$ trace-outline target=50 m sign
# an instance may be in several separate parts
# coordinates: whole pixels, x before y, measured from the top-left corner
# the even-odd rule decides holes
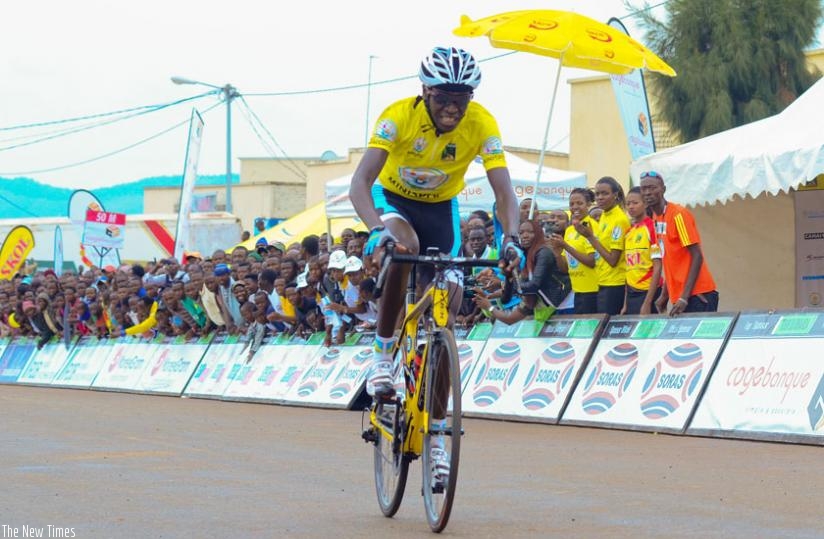
[[[8,280],[12,279],[22,265],[33,248],[35,244],[33,235],[30,229],[25,226],[18,226],[11,230],[0,249],[0,280]]]

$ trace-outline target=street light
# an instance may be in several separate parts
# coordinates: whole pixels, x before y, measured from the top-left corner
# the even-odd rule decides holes
[[[232,204],[231,185],[232,181],[231,144],[231,103],[234,98],[240,96],[235,87],[229,84],[223,86],[219,86],[178,76],[172,76],[171,80],[174,84],[183,85],[187,84],[204,86],[220,90],[223,94],[226,105],[226,212],[232,213]]]

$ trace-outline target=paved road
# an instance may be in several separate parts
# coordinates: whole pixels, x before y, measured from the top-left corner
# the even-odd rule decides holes
[[[76,538],[149,537],[418,537],[428,532],[419,491],[420,466],[414,463],[403,506],[395,519],[383,519],[376,505],[371,476],[371,451],[360,439],[361,413],[103,392],[0,386],[0,471],[0,537],[26,525],[50,534],[47,525],[72,529]],[[822,448],[480,420],[466,420],[459,488],[451,520],[443,535],[455,537],[720,537],[822,537],[824,530],[817,493],[824,481]]]

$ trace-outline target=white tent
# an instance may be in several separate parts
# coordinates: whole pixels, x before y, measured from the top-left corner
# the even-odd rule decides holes
[[[506,159],[516,196],[519,201],[525,198],[535,197],[539,210],[568,209],[568,198],[573,187],[586,187],[586,175],[582,172],[560,170],[544,166],[536,197],[534,186],[538,168],[537,164],[529,162],[510,153],[506,153]],[[494,200],[494,194],[487,180],[485,171],[481,162],[477,159],[469,167],[465,176],[466,186],[458,196],[461,214],[468,214],[475,210],[491,211]],[[328,219],[354,216],[355,212],[349,199],[349,187],[352,178],[351,174],[326,182],[325,194],[326,204],[326,214]]]
[[[681,204],[694,205],[727,201],[736,195],[755,197],[764,192],[777,194],[812,179],[824,170],[824,78],[815,84],[779,114],[771,117],[640,158],[631,164],[631,175],[637,181],[643,172],[652,170],[662,175],[666,182],[668,199]]]

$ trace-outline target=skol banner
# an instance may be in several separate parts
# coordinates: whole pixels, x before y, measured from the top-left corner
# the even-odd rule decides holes
[[[801,441],[824,445],[824,364],[821,360],[821,352],[824,348],[824,310],[805,312],[777,312],[743,313],[739,316],[729,341],[715,370],[688,432],[698,434],[723,435],[733,437]]]
[[[733,314],[704,315],[684,314],[676,318],[625,316],[611,317],[563,415],[562,423],[613,426],[642,430],[663,431],[679,433],[684,431],[735,319]]]
[[[25,262],[26,258],[33,248],[35,244],[33,234],[29,228],[21,225],[16,227],[10,231],[3,244],[0,248],[0,280],[11,280]]]

